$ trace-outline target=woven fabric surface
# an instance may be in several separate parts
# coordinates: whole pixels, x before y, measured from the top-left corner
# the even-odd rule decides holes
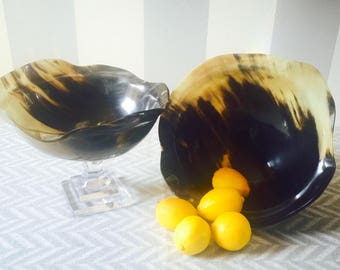
[[[180,254],[175,248],[172,242],[172,233],[160,227],[155,220],[155,208],[159,200],[173,195],[165,183],[159,170],[160,150],[156,126],[140,144],[128,153],[115,159],[105,161],[106,166],[113,168],[120,175],[130,179],[125,183],[133,189],[139,202],[129,207],[85,217],[77,217],[73,215],[61,185],[61,181],[80,172],[82,168],[81,162],[61,160],[41,153],[32,147],[18,135],[13,127],[7,124],[0,123],[0,269],[169,269],[313,269],[340,269],[340,169],[337,170],[331,182],[323,194],[308,208],[291,218],[275,226],[254,230],[252,239],[248,246],[240,252],[227,252],[212,243],[203,254],[192,257]],[[336,161],[340,164],[340,129],[336,129],[334,138]]]

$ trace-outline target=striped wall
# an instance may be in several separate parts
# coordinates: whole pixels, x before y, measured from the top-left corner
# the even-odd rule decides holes
[[[7,28],[6,20],[5,18],[4,9],[2,1],[0,1],[0,76],[6,73],[11,70],[13,66],[12,63],[12,55],[9,43]]]
[[[340,0],[179,0],[5,0],[0,0],[0,76],[23,64],[42,58],[62,58],[76,64],[84,65],[97,63],[113,65],[128,69],[146,80],[166,82],[172,90],[191,69],[208,58],[224,53],[248,53],[252,52],[269,53],[311,63],[320,70],[328,82],[339,109],[340,106]],[[336,124],[340,126],[340,116]]]

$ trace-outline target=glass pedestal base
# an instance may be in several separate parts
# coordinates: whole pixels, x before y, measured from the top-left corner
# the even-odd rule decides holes
[[[109,211],[118,208],[128,206],[134,203],[135,199],[125,186],[124,186],[114,174],[105,171],[101,169],[90,170],[87,163],[87,172],[82,175],[75,176],[62,182],[62,185],[75,215],[89,215],[101,212]]]

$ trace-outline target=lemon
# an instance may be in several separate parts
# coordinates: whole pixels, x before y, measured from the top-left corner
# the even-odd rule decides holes
[[[242,249],[250,240],[252,234],[251,229],[249,222],[245,216],[240,213],[236,212],[227,212],[218,216],[214,222],[212,223],[211,228],[212,234],[215,241],[219,246],[227,250],[232,251],[236,251]]]
[[[220,189],[213,189],[206,193],[201,199],[197,207],[199,215],[206,219],[210,221],[214,221],[217,216],[225,212],[232,211],[240,212],[242,209],[244,201],[244,197],[240,193],[234,189],[226,188],[222,188]]]
[[[181,221],[176,227],[174,233],[174,238],[173,236],[174,243],[177,249],[181,252],[188,255],[194,255],[199,253],[205,250],[208,246],[211,240],[211,230],[209,224],[202,218],[198,216],[188,216]]]
[[[250,188],[247,180],[241,173],[234,169],[230,168],[219,168],[214,174],[212,180],[212,184],[214,188],[233,188],[237,190],[241,193],[242,196],[246,197],[248,196],[250,192]]]
[[[193,205],[189,202],[185,200],[178,198],[167,198],[159,202],[156,208],[156,218],[159,223],[164,227],[170,230],[174,230],[178,223],[185,217],[193,215],[197,215],[197,211]]]

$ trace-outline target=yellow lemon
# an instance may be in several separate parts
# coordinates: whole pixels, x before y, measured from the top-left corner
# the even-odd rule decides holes
[[[202,218],[198,216],[188,216],[181,221],[176,227],[174,233],[174,243],[177,249],[181,252],[188,255],[194,255],[199,253],[205,250],[208,246],[211,240],[211,230],[209,224]]]
[[[214,174],[212,180],[212,184],[214,188],[233,188],[237,190],[241,193],[242,196],[246,197],[248,196],[250,192],[250,188],[247,180],[241,173],[234,169],[230,168],[219,168]]]
[[[241,249],[246,246],[250,239],[252,234],[251,229],[249,222],[245,216],[240,213],[236,212],[227,212],[218,216],[211,226],[212,234],[214,239],[219,246],[227,250],[232,251],[236,251]]]
[[[159,202],[156,208],[156,218],[159,223],[164,227],[170,230],[174,230],[178,223],[185,217],[193,215],[197,215],[197,211],[193,205],[189,202],[185,200],[178,198],[167,198]]]
[[[232,211],[241,212],[243,205],[244,201],[244,197],[240,193],[234,189],[226,188],[222,188],[220,189],[213,189],[206,193],[201,199],[197,207],[199,215],[206,219],[210,221],[214,221],[217,216],[225,212]]]

